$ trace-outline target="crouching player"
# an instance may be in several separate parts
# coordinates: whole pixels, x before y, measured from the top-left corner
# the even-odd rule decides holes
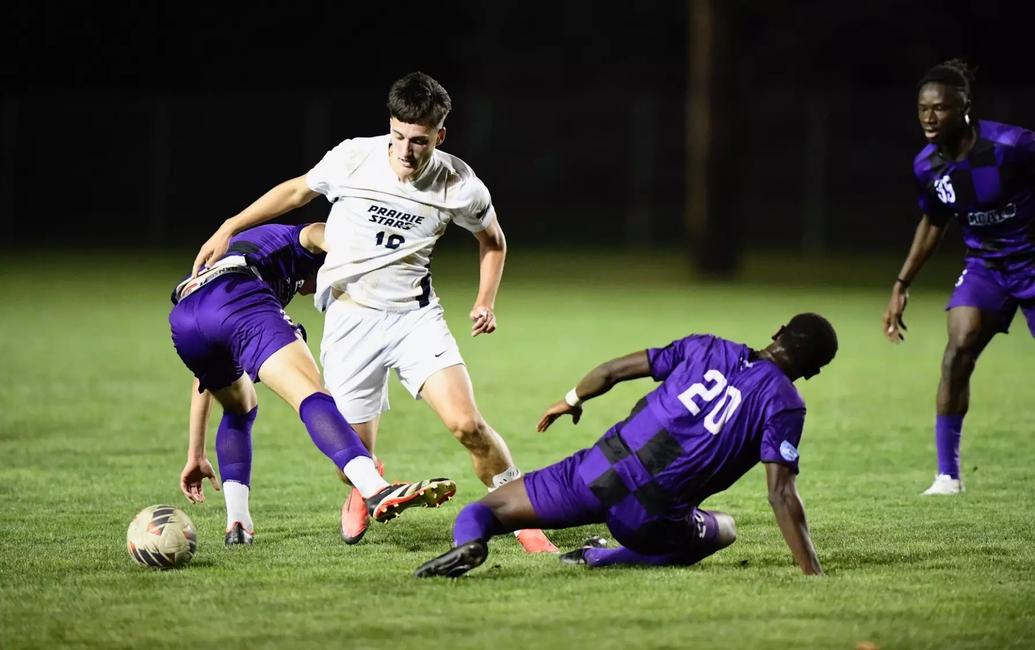
[[[181,282],[172,293],[173,308],[169,317],[173,344],[182,361],[195,375],[192,397],[188,460],[181,476],[181,488],[190,501],[203,501],[201,485],[205,476],[217,485],[204,450],[210,393],[224,408],[215,443],[227,505],[226,545],[253,543],[253,526],[248,507],[252,458],[251,430],[257,414],[257,398],[254,382],[261,381],[296,410],[317,447],[337,465],[360,492],[374,521],[388,521],[407,508],[419,505],[435,507],[455,495],[456,482],[444,478],[390,485],[381,477],[369,452],[323,387],[320,373],[304,339],[304,331],[282,310],[299,290],[313,292],[315,274],[325,259],[324,223],[294,226],[275,224],[256,227],[232,238],[227,253],[209,268]]]
[[[561,556],[562,562],[599,567],[621,564],[652,565],[691,565],[735,542],[735,522],[728,514],[700,509],[699,504],[712,495],[727,489],[759,461],[766,465],[769,499],[785,540],[804,574],[823,574],[810,538],[804,508],[796,489],[799,444],[805,417],[805,405],[792,382],[814,376],[835,357],[837,346],[836,333],[828,321],[817,314],[799,314],[777,332],[768,348],[758,350],[710,335],[692,335],[664,347],[640,351],[606,362],[587,374],[569,394],[545,413],[537,428],[543,432],[559,417],[569,413],[577,424],[583,401],[603,394],[620,382],[649,376],[662,383],[638,403],[628,418],[612,427],[594,446],[506,485],[461,510],[453,530],[455,548],[419,567],[416,577],[456,577],[485,562],[489,538],[520,528],[560,529],[604,522],[621,546],[609,549],[592,542]]]

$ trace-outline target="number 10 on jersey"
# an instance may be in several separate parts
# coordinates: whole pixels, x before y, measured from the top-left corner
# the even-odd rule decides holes
[[[677,397],[693,415],[698,415],[704,407],[714,401],[717,397],[722,396],[705,418],[704,423],[706,429],[714,435],[718,435],[740,405],[742,397],[741,392],[737,388],[728,385],[727,380],[719,370],[711,369],[704,374],[704,381],[711,384],[707,388],[703,382],[695,383]],[[701,398],[702,406],[698,406],[695,398]]]
[[[405,238],[396,234],[392,234],[385,238],[386,233],[383,231],[376,234],[376,246],[383,246],[389,249],[397,249],[401,244],[405,243]]]

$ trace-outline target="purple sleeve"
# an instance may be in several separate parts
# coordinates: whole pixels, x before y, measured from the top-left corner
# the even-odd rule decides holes
[[[677,340],[662,348],[648,348],[647,353],[651,371],[651,377],[656,381],[661,381],[668,377],[675,368],[685,359],[693,354],[700,347],[699,340],[703,337],[699,335],[692,335],[681,339]]]
[[[803,429],[805,414],[805,409],[780,410],[767,419],[763,432],[760,454],[761,463],[777,463],[790,467],[796,474],[798,471],[798,460],[799,456],[797,448],[800,442]]]

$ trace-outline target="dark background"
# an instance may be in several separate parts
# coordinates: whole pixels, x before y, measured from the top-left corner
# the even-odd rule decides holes
[[[487,183],[511,245],[686,246],[693,232],[688,224],[688,98],[693,91],[692,2],[649,0],[613,4],[576,0],[550,3],[288,3],[236,6],[171,3],[91,5],[27,2],[5,4],[0,80],[0,245],[19,246],[42,239],[50,245],[198,246],[217,226],[280,181],[305,173],[330,148],[347,137],[381,134],[388,126],[384,99],[393,80],[417,68],[435,76],[454,97],[444,149],[466,160]],[[715,15],[711,102],[720,122],[722,159],[708,183],[717,190],[708,217],[726,233],[726,246],[805,251],[905,249],[919,215],[911,177],[911,159],[925,144],[915,117],[915,84],[928,67],[959,55],[978,66],[974,115],[1035,128],[1035,37],[1026,2],[761,2],[701,0]],[[329,204],[319,199],[285,221],[323,219]]]

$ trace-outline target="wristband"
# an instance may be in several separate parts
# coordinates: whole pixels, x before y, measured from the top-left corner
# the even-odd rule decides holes
[[[901,278],[897,278],[897,282],[901,284],[904,288],[908,288],[910,286],[910,282]]]
[[[578,396],[576,392],[575,387],[569,391],[565,397],[565,402],[570,406],[574,408],[580,406],[584,402]]]

